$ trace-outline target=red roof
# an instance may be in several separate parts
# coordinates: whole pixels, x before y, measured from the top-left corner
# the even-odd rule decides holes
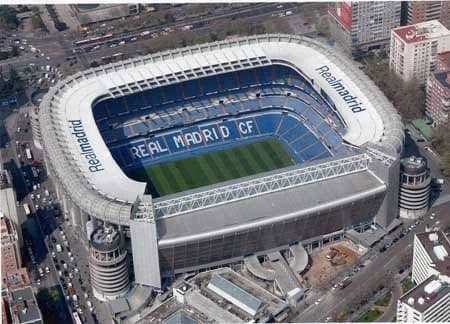
[[[404,42],[409,43],[413,43],[421,41],[425,39],[425,36],[421,35],[417,37],[415,26],[404,26],[406,27],[402,27],[394,29],[394,31]]]

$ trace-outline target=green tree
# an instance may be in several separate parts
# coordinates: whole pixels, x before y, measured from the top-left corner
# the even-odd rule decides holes
[[[9,6],[5,5],[0,5],[0,27],[6,28],[10,29],[15,28],[18,26],[19,22],[16,16],[17,11],[13,8]]]
[[[442,172],[444,176],[449,177],[450,177],[450,152],[447,151],[442,157],[441,166]]]

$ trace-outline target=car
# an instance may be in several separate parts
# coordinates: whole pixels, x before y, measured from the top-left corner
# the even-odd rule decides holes
[[[436,214],[433,212],[430,217],[431,221],[432,220],[435,218]]]
[[[47,267],[46,265],[45,270],[46,273],[50,273],[50,270],[48,266]]]
[[[39,279],[36,280],[37,285],[40,285],[41,284],[41,280]]]

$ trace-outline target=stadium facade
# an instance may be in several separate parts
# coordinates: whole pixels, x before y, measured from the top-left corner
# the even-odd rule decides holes
[[[399,159],[404,139],[403,125],[393,106],[353,62],[329,47],[312,39],[288,35],[261,35],[199,45],[136,58],[80,72],[59,82],[43,99],[40,109],[40,124],[47,167],[57,186],[57,193],[71,222],[81,227],[88,239],[100,224],[115,224],[130,245],[135,283],[160,288],[162,278],[239,261],[247,256],[285,247],[295,242],[310,242],[376,223],[387,228],[398,214]],[[276,138],[296,161],[293,166],[156,198],[146,193],[146,183],[131,179],[128,172],[136,168],[263,139]]]

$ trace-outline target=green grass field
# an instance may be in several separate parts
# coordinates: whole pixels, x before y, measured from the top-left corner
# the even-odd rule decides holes
[[[145,169],[137,170],[132,174],[133,178],[140,181],[147,181],[149,184],[147,191],[156,197],[170,194],[182,191],[242,177],[256,174],[288,166],[295,163],[279,142],[273,139],[262,141],[223,150],[208,153],[184,159],[154,165]]]

